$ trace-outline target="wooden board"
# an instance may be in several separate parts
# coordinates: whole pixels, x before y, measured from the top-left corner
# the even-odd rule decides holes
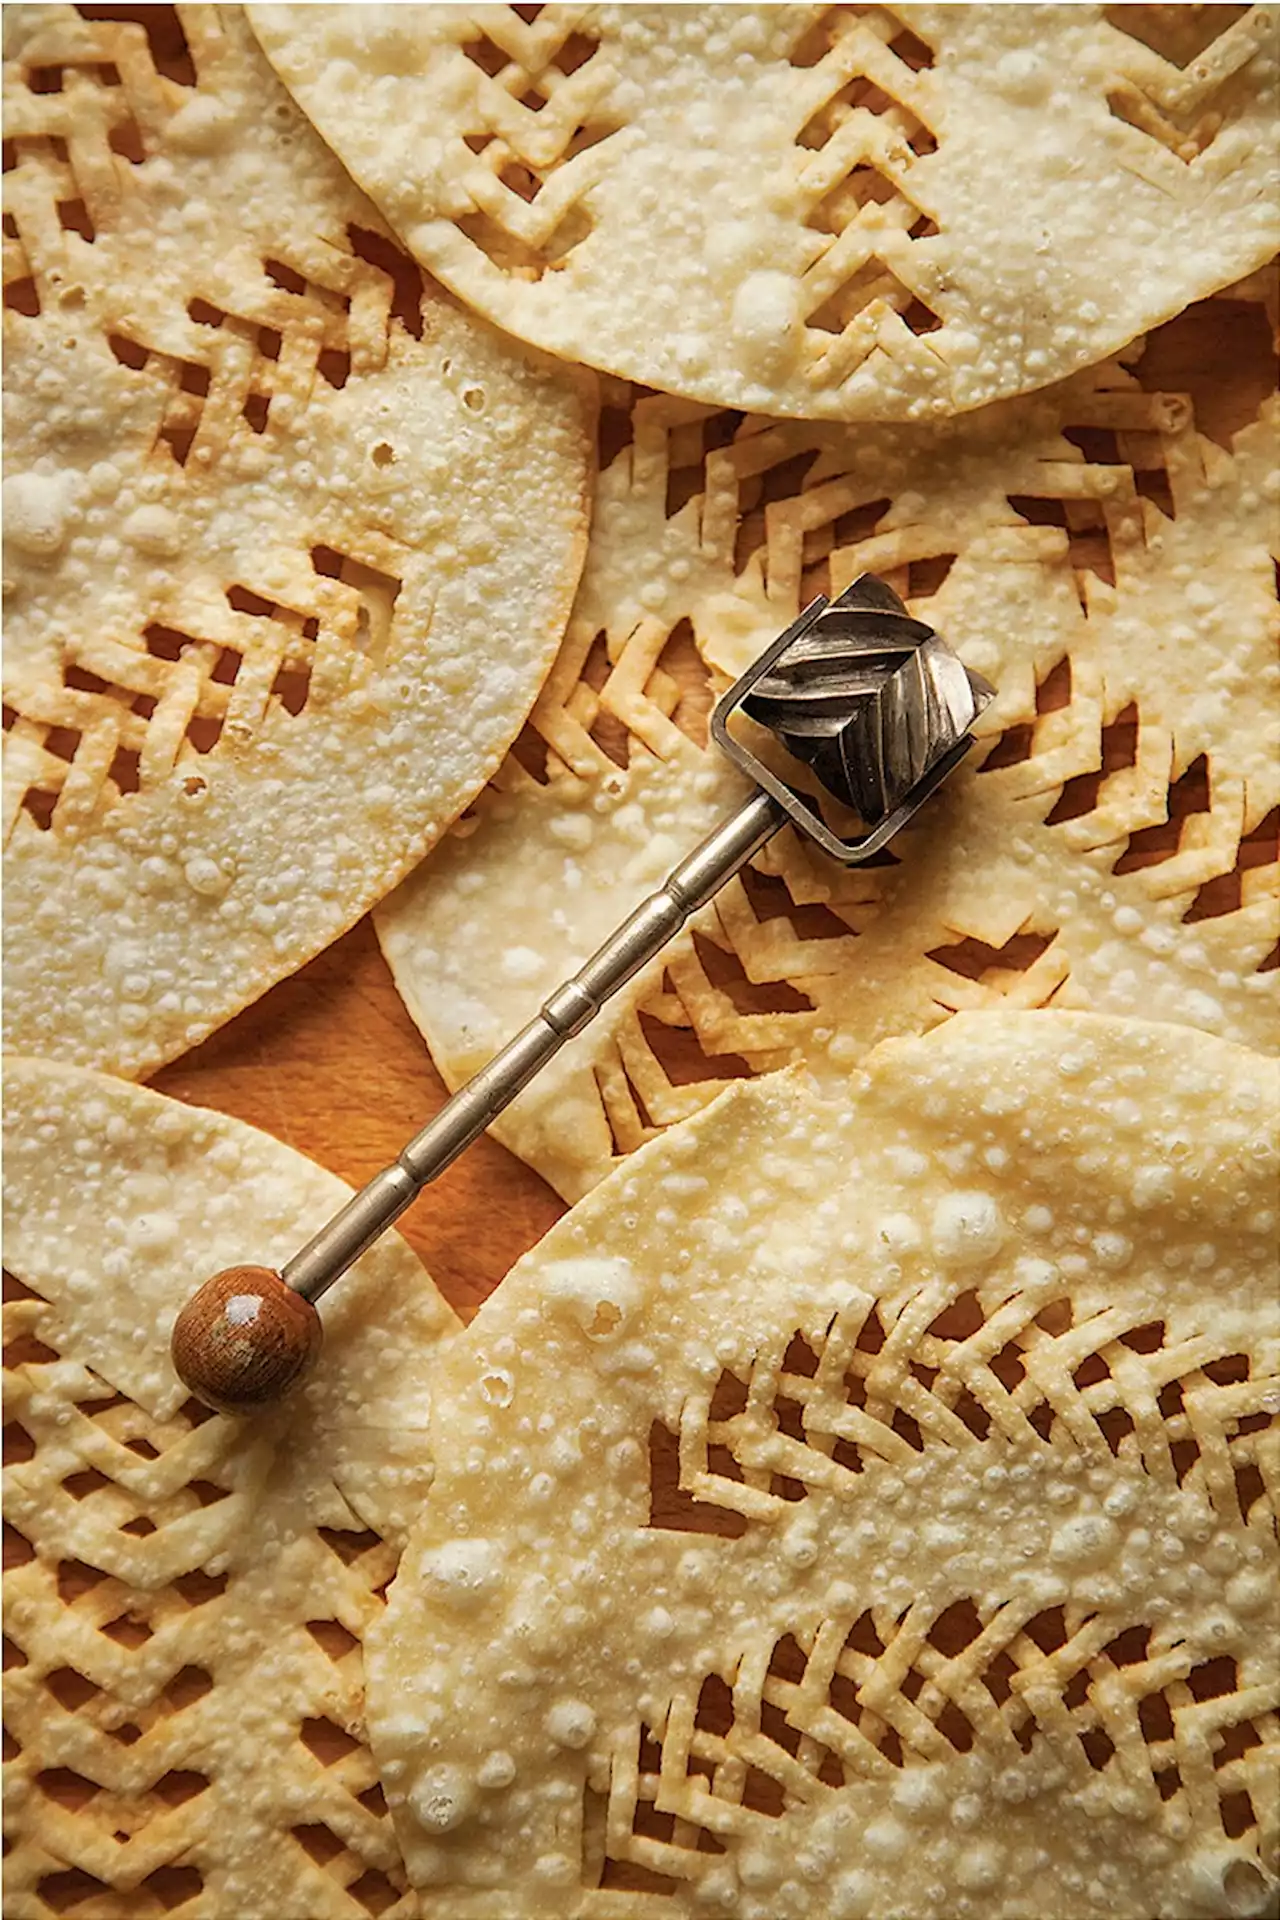
[[[192,1104],[214,1107],[275,1135],[357,1187],[391,1161],[446,1100],[446,1089],[401,1001],[368,917],[296,975],[283,981],[198,1048],[158,1072],[150,1083],[159,1091]],[[414,1248],[455,1310],[468,1320],[513,1264],[564,1211],[564,1205],[539,1176],[487,1136],[473,1145],[404,1215],[397,1229]],[[256,1250],[246,1243],[244,1258],[253,1263]]]

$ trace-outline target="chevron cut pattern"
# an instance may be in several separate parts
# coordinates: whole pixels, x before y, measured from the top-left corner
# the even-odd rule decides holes
[[[853,368],[891,328],[909,349],[912,336],[942,324],[924,301],[910,262],[910,240],[936,229],[903,184],[912,157],[935,147],[914,94],[913,71],[932,62],[931,51],[885,10],[832,7],[791,56],[797,66],[814,67],[829,84],[829,92],[798,138],[798,181],[818,256],[801,281],[801,306],[819,349],[812,377],[823,382]],[[510,277],[533,281],[560,267],[591,230],[592,219],[582,197],[612,162],[608,144],[624,123],[609,104],[614,76],[595,37],[577,24],[580,9],[551,5],[526,20],[518,8],[487,8],[481,32],[445,57],[481,70],[474,118],[448,146],[460,198],[475,208],[457,219],[459,232]]]
[[[926,420],[1045,386],[1116,352],[1166,315],[1257,269],[1275,246],[1275,227],[1262,217],[1274,113],[1270,14],[1264,6],[1089,6],[1044,18],[1032,45],[1013,20],[911,6],[806,3],[785,8],[725,6],[689,18],[658,6],[643,13],[572,4],[462,6],[423,19],[411,38],[389,21],[364,29],[255,2],[248,12],[267,54],[312,120],[431,272],[492,321],[532,344],[671,394],[798,419]],[[1057,136],[1080,161],[1064,193],[1058,143],[1039,137],[1060,72],[1078,81],[1052,108]],[[1075,295],[1070,329],[1045,291],[1066,278]],[[1125,272],[1125,247],[1140,233],[1146,250],[1141,284]],[[415,150],[430,142],[431,165],[405,168],[397,142]],[[1090,207],[1099,244],[1081,248],[1080,206]],[[1007,196],[1014,180],[1025,221],[1009,226]],[[389,116],[398,141],[379,138]]]
[[[329,701],[384,655],[405,557],[397,541],[370,525],[353,552],[315,545],[281,601],[279,585],[252,580],[223,589],[193,634],[158,622],[133,635],[80,632],[67,643],[57,680],[12,678],[5,696],[4,839],[23,813],[43,830],[70,827],[166,777],[180,760],[190,765],[189,795],[202,791],[201,758],[228,744],[250,742],[270,708],[298,716],[310,700]],[[207,260],[183,314],[166,314],[151,338],[132,325],[105,329],[113,365],[134,378],[136,403],[153,418],[150,470],[165,487],[191,462],[206,476],[272,426],[288,430],[304,417],[314,389],[335,389],[386,364],[393,322],[421,333],[418,271],[376,234],[352,229],[352,255],[310,241],[253,263]],[[85,281],[98,282],[94,248],[122,215],[121,160],[136,164],[160,148],[165,128],[190,98],[198,65],[219,58],[216,34],[199,8],[180,26],[172,9],[157,8],[146,38],[114,21],[76,22],[73,61],[21,69],[25,82],[6,96],[4,295],[6,308],[65,325],[85,304]]]
[[[806,223],[820,239],[819,251],[800,279],[800,307],[815,350],[808,376],[817,385],[846,377],[877,347],[891,356],[909,359],[919,352],[913,337],[936,331],[943,321],[928,303],[929,282],[913,262],[914,242],[939,231],[924,204],[913,196],[912,171],[915,160],[937,149],[915,75],[933,65],[933,49],[886,9],[832,6],[791,53],[793,65],[811,70],[830,90],[800,133],[797,152],[798,184],[807,208]]]
[[[283,605],[239,584],[224,591],[226,609],[203,621],[199,637],[155,622],[129,638],[85,631],[68,634],[57,682],[12,683],[5,706],[4,840],[23,812],[45,831],[98,816],[121,797],[165,779],[179,763],[189,767],[183,791],[194,799],[206,787],[199,763],[223,743],[244,745],[253,739],[270,707],[298,716],[313,696],[323,702],[342,694],[366,662],[382,658],[400,585],[398,576],[320,545],[310,555],[314,574],[301,607]],[[395,543],[373,534],[363,549],[391,567],[400,563]]]
[[[1279,1839],[1274,1783],[1280,1754],[1280,1693],[1242,1678],[1236,1659],[1193,1653],[1180,1631],[1135,1618],[1120,1629],[1085,1605],[968,1598],[945,1606],[873,1607],[770,1639],[670,1701],[660,1723],[640,1725],[614,1742],[606,1790],[594,1779],[586,1792],[582,1883],[650,1912],[640,1896],[670,1894],[711,1870],[728,1848],[797,1805],[819,1802],[860,1781],[938,1766],[981,1745],[999,1769],[1046,1745],[1076,1793],[1113,1767],[1146,1819],[1179,1833],[1188,1817],[1233,1839],[1256,1827],[1264,1849]],[[898,1470],[937,1447],[1007,1458],[1024,1444],[1069,1451],[1105,1471],[1116,1458],[1212,1510],[1222,1524],[1270,1538],[1280,1504],[1276,1355],[1228,1352],[1229,1342],[1204,1333],[1171,1340],[1162,1321],[1137,1325],[1120,1305],[1077,1318],[1070,1296],[1041,1288],[984,1311],[977,1295],[936,1284],[917,1293],[838,1314],[822,1338],[795,1333],[782,1351],[761,1351],[747,1370],[723,1370],[711,1394],[689,1396],[678,1436],[655,1424],[651,1441],[651,1524],[669,1530],[736,1537],[819,1491],[850,1493],[859,1474]],[[587,1912],[631,1911],[602,1901]]]
[[[1266,1907],[1280,1853],[1280,1676],[1267,1628],[1280,1574],[1280,1304],[1273,1283],[1275,1078],[1250,1051],[1172,1024],[1032,1017],[962,1022],[882,1048],[846,1081],[793,1072],[735,1090],[585,1201],[510,1277],[506,1315],[477,1319],[435,1373],[434,1419],[450,1435],[378,1640],[369,1701],[379,1748],[403,1793],[407,1850],[431,1864],[445,1905],[641,1920],[740,1912],[754,1920],[984,1914],[1091,1916]],[[557,1496],[574,1544],[553,1558],[526,1507]],[[476,1804],[469,1787],[497,1747],[520,1796]]]
[[[1020,1294],[989,1314],[973,1292],[954,1299],[925,1291],[904,1303],[886,1325],[885,1308],[836,1318],[819,1348],[797,1333],[782,1356],[760,1358],[745,1381],[725,1370],[711,1395],[687,1400],[678,1437],[656,1427],[651,1448],[654,1524],[678,1527],[720,1522],[697,1508],[717,1508],[745,1522],[778,1516],[813,1489],[847,1490],[872,1461],[906,1466],[933,1447],[974,1448],[994,1435],[1006,1443],[1033,1439],[1103,1465],[1115,1457],[1204,1501],[1225,1521],[1267,1531],[1280,1513],[1280,1424],[1276,1420],[1277,1355],[1261,1366],[1209,1334],[1167,1342],[1163,1322],[1134,1325],[1119,1304],[1076,1322],[1071,1298]]]
[[[137,1920],[166,1913],[197,1920],[261,1911],[261,1886],[278,1885],[283,1861],[289,1894],[279,1920],[350,1920],[416,1914],[364,1734],[361,1637],[396,1566],[391,1547],[358,1527],[317,1529],[279,1548],[279,1568],[236,1562],[259,1523],[272,1447],[190,1402],[171,1420],[156,1421],[56,1348],[55,1315],[28,1287],[5,1275],[5,1808],[11,1843],[5,1862],[6,1912],[18,1920]],[[267,1654],[276,1662],[276,1680],[264,1681]]]
[[[1052,608],[1055,650],[974,660],[1002,694],[972,764],[948,788],[946,852],[925,820],[872,868],[841,871],[788,828],[720,894],[689,936],[601,1021],[591,1071],[616,1160],[709,1101],[730,1080],[813,1054],[833,1031],[863,1047],[886,1032],[920,1030],[963,1008],[1108,1005],[1088,956],[1117,926],[1146,927],[1175,966],[1183,948],[1239,989],[1237,1035],[1262,1046],[1280,952],[1280,781],[1249,730],[1268,713],[1236,701],[1202,725],[1155,671],[1157,631],[1177,624],[1179,602],[1165,573],[1175,538],[1192,538],[1205,504],[1254,487],[1261,422],[1230,452],[1198,433],[1189,398],[1150,390],[1118,367],[1061,390],[1058,427],[1017,453],[979,456],[952,496],[930,501],[911,470],[857,457],[859,441],[819,423],[768,422],[611,386],[601,427],[602,501],[593,554],[563,652],[495,789],[579,807],[583,793],[620,791],[634,765],[673,808],[704,762],[707,710],[731,677],[818,592],[838,596],[862,571],[873,571],[966,656],[966,635],[983,638],[983,594],[1019,582],[1020,609]],[[678,558],[659,610],[620,588],[633,540]],[[1245,572],[1260,658],[1275,596],[1257,572],[1274,515]],[[526,1149],[553,1181],[550,1113]],[[900,862],[933,862],[917,887],[898,888]],[[600,1160],[562,1186],[577,1194],[610,1163]],[[1002,849],[1017,844],[1025,874],[1001,866]],[[1210,569],[1222,536],[1206,531],[1199,541]],[[471,835],[486,824],[487,800],[459,828]],[[505,1138],[525,1152],[518,1108]],[[506,867],[487,869],[486,887],[506,886]],[[1132,638],[1143,618],[1155,622],[1150,644]],[[427,1030],[447,1069],[448,1036]],[[438,982],[410,998],[439,1006]],[[732,639],[738,607],[750,638]],[[611,510],[626,531],[610,546]]]
[[[161,148],[168,123],[190,101],[198,72],[219,59],[218,33],[198,9],[188,9],[181,25],[173,8],[155,7],[144,41],[134,28],[112,20],[74,22],[74,56],[55,66],[30,68],[6,101],[3,277],[5,307],[34,315],[57,307],[74,314],[84,305],[80,277],[92,271],[92,246],[118,219],[125,192],[115,158],[137,164]],[[208,262],[211,285],[192,291],[185,329],[174,320],[185,349],[179,364],[191,407],[175,401],[174,439],[191,438],[199,421],[202,448],[216,455],[242,418],[249,430],[261,433],[270,408],[281,420],[305,408],[315,375],[340,388],[351,372],[372,372],[385,363],[393,318],[409,319],[420,281],[415,270],[375,233],[361,238],[368,258],[298,239],[299,258],[270,257],[260,262],[260,284],[252,300],[244,298],[242,276],[227,263]],[[220,303],[219,273],[238,289],[235,311]],[[125,340],[119,353],[146,356],[145,344]]]
[[[527,714],[560,637],[586,534],[587,391],[513,350],[425,279],[269,67],[242,7],[79,9],[50,4],[5,17],[6,579],[3,841],[10,885],[29,895],[28,931],[45,916],[68,932],[55,956],[33,931],[23,954],[11,946],[4,1032],[26,1052],[60,1052],[136,1076],[171,1058],[316,951],[403,878],[494,769]],[[467,624],[467,658],[501,657],[500,700],[455,706],[429,692],[449,655],[445,626]],[[140,959],[123,977],[93,957],[123,928]],[[504,487],[518,485],[521,505],[500,541],[487,532]],[[408,749],[446,724],[458,753]],[[508,418],[520,421],[521,483],[503,438]],[[344,836],[362,834],[369,857],[347,862]]]
[[[1244,66],[1266,46],[1268,25],[1264,17],[1245,5],[1190,5],[1171,13],[1152,7],[1107,7],[1108,23],[1138,43],[1144,51],[1130,66],[1121,59],[1122,77],[1107,97],[1111,113],[1142,136],[1146,151],[1135,141],[1136,158],[1154,168],[1168,166],[1166,154],[1185,167],[1193,164],[1209,151],[1221,130]]]
[[[741,1842],[795,1805],[830,1799],[848,1784],[905,1769],[918,1773],[983,1743],[1013,1768],[1038,1746],[1048,1747],[1074,1792],[1086,1794],[1101,1775],[1121,1780],[1145,1818],[1175,1834],[1192,1818],[1201,1833],[1218,1826],[1230,1840],[1260,1826],[1262,1845],[1275,1845],[1275,1776],[1280,1757],[1280,1715],[1273,1687],[1242,1685],[1234,1658],[1198,1659],[1174,1633],[1137,1620],[1118,1633],[1074,1604],[1039,1612],[1028,1602],[981,1606],[965,1597],[935,1616],[921,1603],[896,1616],[887,1607],[825,1619],[817,1630],[785,1635],[727,1675],[708,1673],[698,1688],[671,1700],[663,1724],[621,1736],[611,1753],[608,1792],[587,1788],[582,1882],[612,1895],[582,1909],[593,1914],[662,1911],[633,1895],[673,1893],[711,1870],[731,1839]]]
[[[459,231],[497,267],[515,278],[533,281],[560,267],[591,230],[591,219],[580,197],[599,175],[602,146],[622,123],[606,106],[613,76],[599,57],[599,40],[575,26],[578,7],[540,7],[531,21],[522,17],[529,9],[487,8],[474,36],[446,56],[465,73],[480,70],[473,117],[449,146],[461,193],[475,209],[459,218]]]

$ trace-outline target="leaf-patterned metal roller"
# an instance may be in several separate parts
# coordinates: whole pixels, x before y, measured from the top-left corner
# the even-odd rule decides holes
[[[729,691],[712,716],[712,735],[723,750],[782,806],[793,822],[843,864],[856,864],[878,851],[967,752],[972,725],[994,694],[986,681],[966,667],[932,628],[910,616],[898,596],[880,580],[865,574],[833,602],[817,599]],[[809,766],[825,791],[858,816],[868,832],[852,840],[839,837],[795,788],[772,772],[728,729],[729,716],[738,710],[770,731],[793,758]]]
[[[567,1041],[583,1030],[607,999],[646,965],[754,854],[789,820],[845,865],[868,860],[905,823],[969,749],[973,724],[994,692],[881,582],[866,574],[832,603],[820,596],[723,696],[712,717],[712,736],[758,786],[755,795],[691,852],[518,1034],[438,1112],[434,1119],[281,1270],[238,1266],[210,1279],[180,1313],[172,1338],[176,1369],[195,1395],[223,1412],[248,1412],[278,1397],[301,1377],[321,1345],[315,1302],[522,1090]],[[837,834],[803,792],[764,764],[728,724],[739,711],[771,733],[866,830],[850,839]]]
[[[832,604],[823,607],[743,698],[743,711],[769,729],[794,756],[810,765],[822,785],[853,808],[869,824],[879,823],[922,780],[939,758],[967,734],[988,694],[931,628],[910,617],[894,593],[866,576]]]

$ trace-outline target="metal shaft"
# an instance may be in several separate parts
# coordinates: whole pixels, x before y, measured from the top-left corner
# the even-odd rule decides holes
[[[510,1103],[569,1040],[582,1031],[609,998],[651,960],[785,822],[786,810],[769,794],[760,792],[704,839],[671,873],[663,886],[642,902],[571,979],[554,991],[537,1014],[483,1069],[453,1095],[424,1129],[409,1142],[396,1161],[375,1176],[282,1269],[284,1283],[308,1301],[315,1302],[406,1209],[422,1189],[448,1167]]]

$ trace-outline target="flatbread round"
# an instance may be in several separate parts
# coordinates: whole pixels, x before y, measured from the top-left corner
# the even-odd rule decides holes
[[[433,1916],[637,1920],[882,1920],[1070,1914],[1074,1920],[1262,1914],[1276,1895],[1280,1680],[1276,1644],[1280,1317],[1274,1243],[1280,1096],[1276,1063],[1205,1035],[1087,1015],[963,1016],[932,1036],[889,1043],[839,1092],[790,1073],[741,1087],[645,1151],[550,1232],[450,1349],[435,1383],[438,1473],[369,1646],[369,1727],[411,1876]]]
[[[249,16],[277,72],[420,260],[477,309],[524,339],[610,372],[709,403],[812,418],[920,418],[956,413],[1044,384],[1103,358],[1186,304],[1259,267],[1280,241],[1274,8],[1262,6],[483,6],[252,6]]]
[[[580,392],[571,375],[533,362],[430,291],[276,81],[234,7],[186,12],[182,52],[152,55],[142,26],[81,20],[71,8],[7,8],[5,313],[5,816],[8,929],[5,1029],[12,1045],[136,1075],[185,1049],[335,938],[407,871],[494,770],[528,712],[560,640],[584,552],[589,454]]]
[[[687,402],[619,393],[602,418],[614,453],[601,477],[591,550],[568,638],[515,756],[469,820],[381,910],[377,925],[401,991],[451,1086],[475,1071],[746,790],[705,735],[709,701],[818,591],[839,592],[865,569],[885,577],[1000,693],[980,727],[985,742],[878,867],[844,872],[788,831],[600,1015],[499,1121],[494,1132],[572,1200],[654,1131],[697,1110],[731,1077],[798,1059],[839,1073],[883,1036],[929,1028],[955,1009],[1049,1004],[1181,1021],[1271,1052],[1280,1048],[1279,686],[1273,556],[1280,557],[1274,398],[1252,424],[1208,438],[1187,395],[1162,391],[1142,365],[1166,363],[1174,330],[1155,336],[1136,374],[1115,362],[1050,390],[938,428],[845,428],[712,414]],[[1229,309],[1246,349],[1262,310],[1237,302]]]
[[[172,1319],[201,1277],[247,1257],[282,1261],[350,1191],[303,1157],[249,1126],[80,1069],[8,1056],[5,1095],[5,1698],[6,1912],[43,1917],[91,1895],[94,1915],[151,1915],[177,1907],[192,1920],[345,1920],[359,1913],[415,1913],[365,1737],[362,1642],[432,1474],[427,1438],[433,1364],[457,1322],[408,1247],[393,1234],[380,1241],[321,1309],[331,1334],[311,1382],[271,1415],[240,1423],[210,1415],[187,1397],[168,1360]]]

